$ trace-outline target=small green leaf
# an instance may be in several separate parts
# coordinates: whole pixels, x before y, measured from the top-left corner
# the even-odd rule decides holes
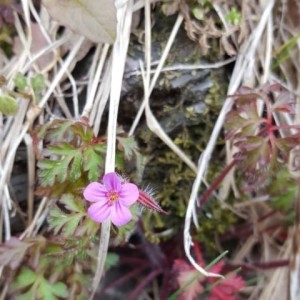
[[[30,83],[34,92],[37,98],[38,95],[39,96],[42,91],[45,87],[45,79],[43,75],[41,74],[37,74],[30,79]]]
[[[6,95],[0,95],[0,113],[2,113],[6,115],[12,115],[16,114],[16,113],[18,109],[17,101],[13,97]]]
[[[240,12],[235,8],[237,7],[232,7],[226,17],[226,20],[230,23],[234,25],[237,25],[241,23],[241,21],[242,17]]]
[[[26,292],[16,296],[15,299],[16,300],[31,300],[36,298],[36,289],[34,285],[32,285],[30,289]]]
[[[20,271],[16,278],[15,283],[14,281],[13,287],[16,289],[21,289],[29,286],[33,284],[37,279],[38,275],[33,271],[27,267],[23,267]]]
[[[53,286],[52,284],[52,288],[53,294],[54,294],[59,297],[63,298],[67,298],[69,293],[68,294],[67,286],[62,282],[56,282]]]
[[[105,263],[105,270],[107,270],[114,266],[116,266],[119,261],[119,255],[118,255],[114,253],[109,252],[107,255],[107,257]]]
[[[205,16],[205,12],[203,8],[198,7],[194,7],[192,10],[192,13],[195,18],[201,21],[203,21],[203,20]]]
[[[27,85],[27,79],[24,75],[19,72],[18,72],[15,77],[14,80],[15,87],[20,91],[24,91]]]
[[[39,286],[37,290],[37,292],[39,299],[50,300],[57,300],[57,298],[54,293],[52,284],[49,283],[46,279],[42,278],[41,277],[41,281]]]
[[[73,154],[73,157],[70,163],[69,179],[72,181],[74,181],[81,177],[82,156],[81,151],[79,150]]]

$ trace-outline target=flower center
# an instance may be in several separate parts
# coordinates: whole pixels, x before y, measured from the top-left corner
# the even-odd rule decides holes
[[[119,196],[119,193],[117,191],[113,190],[107,192],[107,197],[109,201],[110,202],[112,203],[118,200]]]

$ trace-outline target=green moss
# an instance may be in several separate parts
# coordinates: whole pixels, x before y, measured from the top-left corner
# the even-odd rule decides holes
[[[235,214],[230,210],[220,206],[220,204],[214,199],[212,199],[198,215],[198,221],[200,226],[195,234],[195,239],[202,243],[207,251],[211,253],[216,253],[217,251],[215,239],[218,235],[222,234],[228,231],[231,225],[235,224],[237,222],[237,218]]]
[[[143,177],[144,184],[151,184],[157,192],[157,198],[159,203],[165,210],[169,212],[169,215],[160,215],[155,213],[143,211],[143,223],[146,237],[152,242],[158,243],[160,240],[160,233],[171,228],[175,234],[183,230],[184,219],[190,194],[195,177],[194,172],[170,149],[148,130],[143,129],[139,133],[141,148],[142,153],[148,157],[148,162]],[[172,106],[166,105],[158,111],[160,122],[168,132],[174,143],[180,147],[193,161],[197,162],[200,154],[206,146],[220,109],[224,98],[226,84],[222,82],[223,78],[220,73],[214,72],[212,76],[213,84],[205,96],[206,109],[200,114],[191,109],[179,96],[176,103]],[[214,200],[213,205],[205,208],[205,212],[199,211],[199,221],[201,228],[194,233],[197,239],[203,243],[205,248],[215,250],[214,234],[223,233],[237,220],[232,212],[223,208]],[[216,155],[210,164],[210,168],[208,174],[208,179],[211,183],[222,170],[223,157],[216,150]],[[181,124],[176,129],[172,128],[180,118]],[[224,141],[220,137],[219,144],[224,145]],[[211,219],[206,216],[211,214]]]

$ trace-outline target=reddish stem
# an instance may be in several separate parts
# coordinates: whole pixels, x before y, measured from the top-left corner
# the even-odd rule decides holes
[[[283,260],[264,262],[256,262],[250,263],[232,264],[228,264],[232,269],[243,268],[243,270],[255,270],[259,269],[264,270],[272,269],[280,267],[285,267],[289,265],[289,260],[285,259],[287,260]]]
[[[272,131],[286,129],[300,129],[300,125],[282,125],[276,126],[278,125],[272,125]]]
[[[134,300],[138,299],[138,297],[144,289],[146,285],[147,285],[156,277],[161,273],[162,273],[162,270],[160,269],[155,269],[142,280],[139,285],[137,285],[135,289],[128,295],[127,300]]]
[[[141,266],[143,267],[141,267],[137,268],[121,277],[107,285],[108,286],[103,287],[103,289],[99,292],[98,296],[102,295],[107,289],[110,289],[127,281],[134,277],[135,277],[140,273],[148,267]]]
[[[206,203],[206,202],[212,194],[222,182],[223,180],[230,171],[234,166],[236,164],[236,160],[232,160],[230,164],[228,164],[222,172],[216,179],[212,184],[204,193],[201,197],[200,196],[199,202],[201,205]]]

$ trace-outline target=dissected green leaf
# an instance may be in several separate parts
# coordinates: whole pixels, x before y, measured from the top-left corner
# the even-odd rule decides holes
[[[87,217],[86,213],[85,202],[82,198],[78,197],[77,198],[70,194],[65,194],[59,202],[60,204],[64,205],[64,211],[63,211],[55,205],[52,207],[50,209],[48,218],[49,226],[57,235],[60,231],[63,236],[71,236],[75,234],[77,236],[81,236],[85,234],[92,235],[96,232],[98,228],[98,224],[92,221]]]
[[[0,95],[0,113],[2,113],[6,115],[13,115],[17,112],[18,108],[17,101],[12,97],[8,95],[6,95],[2,94],[4,95]]]
[[[66,209],[72,212],[80,212],[84,213],[85,211],[84,201],[81,199],[75,198],[73,195],[69,194],[65,194],[59,202],[64,205]]]
[[[67,178],[68,172],[68,167],[72,159],[72,157],[68,157],[63,160],[55,161],[51,161],[53,160],[46,159],[39,161],[38,165],[39,167],[39,177],[41,186],[53,185],[56,180],[60,182],[64,182]]]
[[[98,152],[96,152],[94,147],[89,147],[84,150],[83,154],[84,158],[84,170],[88,172],[88,177],[89,181],[95,181],[99,179],[101,167],[103,167],[104,163],[104,156]]]
[[[52,143],[54,143],[58,141],[66,140],[67,133],[68,134],[71,130],[71,128],[74,123],[74,121],[70,120],[56,119],[49,124],[45,124],[42,128],[44,130],[40,130],[40,134],[38,135],[42,138],[45,134],[46,136],[46,140],[48,140]]]
[[[82,155],[81,151],[76,151],[78,152],[74,152],[72,160],[70,162],[69,168],[69,172],[68,176],[71,181],[75,181],[77,179],[81,176],[82,156]]]
[[[91,236],[95,235],[100,226],[99,223],[94,222],[93,220],[88,217],[86,219],[85,217],[78,228],[77,227],[76,233],[79,236],[81,236],[85,234],[89,236]]]
[[[79,136],[82,142],[90,142],[93,138],[94,135],[93,134],[92,128],[84,125],[80,122],[77,122],[73,124],[70,129],[73,133]]]
[[[70,236],[74,234],[81,220],[85,217],[85,213],[65,213],[56,206],[52,206],[49,212],[48,220],[50,229],[52,229],[53,230],[55,234],[57,234],[61,231],[62,236]]]
[[[40,182],[42,186],[49,185],[53,185],[55,181],[62,182],[66,181],[68,179],[73,182],[78,179],[81,175],[82,157],[81,148],[75,148],[71,145],[67,143],[62,143],[56,146],[50,146],[48,147],[50,154],[57,156],[57,159],[46,159],[42,160],[38,163],[39,169],[39,174]]]
[[[113,43],[116,35],[116,10],[114,1],[108,0],[63,0],[65,1],[57,0],[43,0],[42,2],[46,7],[51,16],[59,23],[70,28],[76,32],[81,34],[93,41],[99,43],[97,42]]]
[[[135,141],[133,136],[129,136],[124,138],[120,137],[117,138],[119,142],[119,146],[121,149],[119,150],[123,150],[125,155],[126,160],[127,159],[131,159],[134,152],[135,151],[137,150],[137,145],[136,141]]]

